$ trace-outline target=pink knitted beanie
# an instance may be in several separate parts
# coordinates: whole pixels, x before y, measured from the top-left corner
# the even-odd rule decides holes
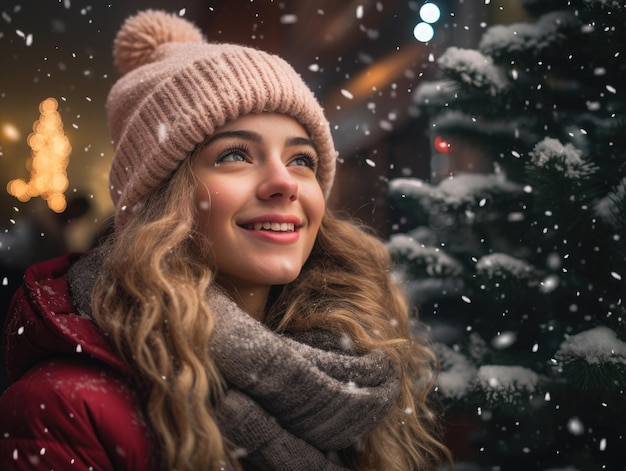
[[[204,41],[202,33],[191,23],[175,15],[153,10],[146,10],[126,20],[115,39],[114,50],[115,64],[123,75],[111,89],[106,105],[109,128],[115,149],[110,174],[110,193],[116,208],[116,224],[120,224],[126,211],[131,211],[140,199],[167,179],[191,152],[218,128],[242,115],[263,112],[276,112],[294,117],[308,132],[320,157],[318,179],[325,196],[330,192],[335,171],[336,154],[329,126],[322,109],[311,91],[291,66],[281,58],[253,48],[230,44],[208,43]]]

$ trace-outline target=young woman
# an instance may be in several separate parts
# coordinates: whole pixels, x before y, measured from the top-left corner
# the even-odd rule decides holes
[[[383,244],[354,223],[337,219],[324,203],[332,185],[336,154],[322,109],[296,72],[279,57],[242,46],[204,43],[200,32],[185,20],[162,12],[148,10],[128,19],[116,38],[115,60],[123,75],[110,92],[106,108],[115,149],[110,178],[116,225],[110,237],[90,254],[63,257],[31,268],[13,301],[5,332],[9,373],[14,383],[0,399],[0,465],[1,469],[328,470],[435,470],[450,462],[449,453],[438,437],[437,418],[427,406],[434,380],[433,355],[424,344],[411,336],[406,303],[389,276],[390,262]]]

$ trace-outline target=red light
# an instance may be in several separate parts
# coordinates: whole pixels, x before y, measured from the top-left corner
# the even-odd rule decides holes
[[[440,136],[436,136],[434,139],[434,146],[436,151],[440,153],[446,154],[450,152],[451,150],[451,145],[447,140]]]

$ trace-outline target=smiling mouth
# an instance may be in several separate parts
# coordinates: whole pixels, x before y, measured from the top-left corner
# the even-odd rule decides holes
[[[295,232],[295,227],[294,223],[288,223],[266,222],[261,222],[263,223],[246,224],[242,226],[246,229],[251,230],[262,230],[278,232]]]

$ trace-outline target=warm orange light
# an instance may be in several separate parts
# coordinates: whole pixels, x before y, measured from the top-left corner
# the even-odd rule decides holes
[[[389,54],[365,69],[346,83],[342,84],[342,88],[349,91],[355,101],[359,101],[364,100],[371,96],[374,90],[381,90],[400,78],[406,70],[411,68],[413,63],[421,57],[424,53],[424,47],[419,44],[411,44]],[[325,98],[325,107],[332,109],[345,100],[340,91]]]
[[[26,165],[30,172],[30,180],[27,182],[21,179],[12,180],[7,185],[7,191],[21,201],[24,202],[33,197],[41,196],[47,203],[49,208],[56,212],[65,211],[66,205],[64,194],[69,185],[66,171],[71,151],[71,146],[63,131],[63,123],[57,110],[58,102],[53,98],[48,98],[39,104],[40,117],[33,125],[33,132],[27,137],[27,143],[31,149],[31,158],[27,160]]]
[[[2,133],[6,139],[7,139],[14,142],[19,140],[21,138],[21,134],[17,128],[17,127],[12,124],[8,123],[4,123],[2,127]]]

